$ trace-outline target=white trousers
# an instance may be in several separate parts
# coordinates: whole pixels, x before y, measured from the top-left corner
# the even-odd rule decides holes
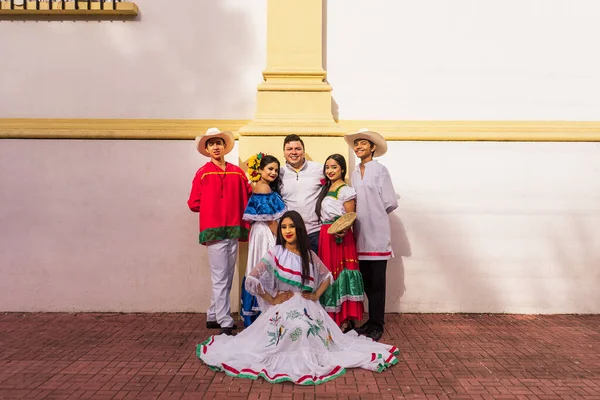
[[[212,283],[212,288],[211,303],[207,313],[207,321],[216,321],[223,327],[231,327],[235,324],[230,314],[230,294],[235,270],[235,266],[237,257],[238,243],[238,239],[225,239],[207,243],[208,253]]]

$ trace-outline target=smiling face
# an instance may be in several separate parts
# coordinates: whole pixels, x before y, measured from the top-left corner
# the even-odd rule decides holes
[[[206,141],[206,149],[209,154],[211,159],[220,160],[224,157],[225,149],[225,141],[221,138],[211,138]]]
[[[267,164],[263,169],[259,169],[259,171],[261,175],[261,179],[267,183],[268,184],[276,180],[279,174],[279,167],[278,163],[274,162]]]
[[[354,142],[354,151],[357,157],[359,157],[363,162],[372,160],[373,153],[376,149],[376,145],[366,139],[356,139]]]
[[[280,225],[281,227],[281,233],[284,239],[287,243],[291,245],[295,245],[297,241],[296,228],[294,223],[291,218],[287,217],[282,220]]]
[[[344,172],[341,167],[335,159],[331,158],[326,161],[325,168],[325,174],[327,177],[332,183],[337,181],[337,180],[341,179],[343,172]]]
[[[284,149],[284,156],[287,162],[294,168],[299,168],[303,165],[304,161],[304,148],[301,142],[297,141],[292,141],[285,144]]]

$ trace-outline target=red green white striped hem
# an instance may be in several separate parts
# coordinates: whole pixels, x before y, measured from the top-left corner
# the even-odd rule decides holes
[[[269,383],[273,383],[292,382],[299,385],[316,385],[324,383],[334,379],[346,373],[346,369],[336,365],[328,374],[321,376],[305,375],[296,380],[292,379],[288,374],[271,374],[264,369],[257,371],[246,368],[247,369],[238,370],[224,363],[223,363],[219,369],[217,366],[216,370],[224,371],[226,375],[233,377],[255,380],[261,377]]]
[[[325,383],[345,374],[346,369],[338,365],[332,369],[329,373],[321,376],[309,375],[305,375],[295,380],[287,374],[279,374],[271,373],[265,369],[259,371],[248,368],[239,370],[225,363],[218,366],[206,364],[211,370],[216,371],[224,372],[227,376],[239,378],[255,380],[261,378],[270,383],[275,383],[290,382],[300,385],[317,385]],[[390,367],[398,363],[396,356],[400,353],[397,347],[393,346],[387,355],[380,353],[372,353],[370,363],[377,363],[376,371],[381,372]],[[207,353],[208,347],[212,345],[214,341],[214,336],[211,336],[205,341],[197,346],[196,354],[203,362],[202,355]]]

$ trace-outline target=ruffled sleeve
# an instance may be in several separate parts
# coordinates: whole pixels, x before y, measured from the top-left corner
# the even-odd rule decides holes
[[[351,187],[347,185],[343,186],[338,194],[338,200],[339,200],[343,203],[350,200],[356,199],[356,190]]]
[[[272,270],[273,260],[273,254],[270,250],[255,266],[246,277],[245,284],[245,289],[257,298],[261,311],[266,311],[271,305],[262,299],[259,294],[267,293],[274,297],[277,293],[275,280],[275,276]]]
[[[256,193],[251,196],[243,215],[243,220],[248,221],[271,221],[278,220],[284,214],[287,209],[280,195],[274,191],[268,194],[262,194]]]
[[[318,288],[325,280],[329,280],[329,285],[333,284],[334,280],[332,275],[328,268],[324,264],[317,255],[317,254],[311,251],[312,262],[314,270],[315,284],[315,288]]]

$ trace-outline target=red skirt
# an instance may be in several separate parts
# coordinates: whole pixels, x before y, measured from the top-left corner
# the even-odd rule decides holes
[[[336,240],[336,237],[327,233],[330,224],[323,224],[321,228],[319,240],[319,257],[331,272],[335,281],[320,298],[321,303],[332,319],[340,326],[346,320],[362,320],[364,308],[364,287],[358,264],[358,259],[354,235],[349,229],[339,244]]]

